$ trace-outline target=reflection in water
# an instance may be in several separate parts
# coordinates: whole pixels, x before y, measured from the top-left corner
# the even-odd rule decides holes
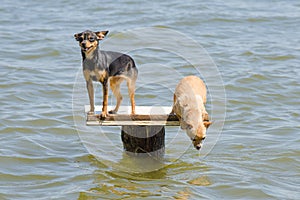
[[[162,198],[166,196],[170,196],[173,190],[179,191],[172,195],[174,199],[189,199],[194,194],[190,188],[194,186],[208,186],[212,184],[208,176],[202,175],[210,169],[204,163],[200,162],[189,163],[182,160],[178,160],[167,165],[167,159],[156,159],[143,155],[146,157],[129,155],[124,152],[123,154],[123,158],[117,163],[118,167],[112,166],[114,168],[106,167],[95,158],[91,160],[91,164],[98,168],[95,171],[93,176],[94,180],[94,187],[80,193],[78,198],[79,200],[92,199],[124,199],[157,197]],[[154,165],[158,165],[158,170],[147,172],[140,170],[147,167],[152,169]],[[123,171],[124,167],[128,169],[131,167],[131,170]],[[182,171],[186,172],[183,177]],[[161,167],[160,165],[165,165],[165,167]],[[174,177],[171,180],[170,177]]]
[[[96,170],[94,174],[94,180],[95,186],[86,191],[80,193],[78,199],[78,200],[93,199],[97,199],[105,197],[109,199],[124,198],[128,197],[129,198],[141,197],[160,196],[159,192],[161,183],[167,184],[166,179],[167,172],[167,168],[161,168],[161,166],[157,167],[158,170],[155,171],[138,173],[139,172],[133,172],[134,170],[138,171],[138,170],[142,171],[143,167],[151,166],[151,168],[155,165],[161,165],[163,162],[160,160],[156,160],[150,157],[141,158],[141,156],[137,157],[123,153],[123,159],[118,163],[119,167],[124,166],[128,169],[131,167],[131,171],[118,170],[117,167],[114,169],[108,169],[105,171],[101,169]],[[155,188],[158,190],[155,193]],[[98,162],[97,159],[93,161]]]
[[[148,153],[140,153],[136,154],[129,152],[124,152],[123,155],[122,159],[117,163],[119,164],[114,165],[114,169],[115,168],[122,171],[133,173],[139,173],[156,171],[164,167],[164,158],[162,157],[153,156],[152,154]]]
[[[174,197],[174,199],[183,200],[188,200],[192,193],[189,189],[184,189],[184,190],[177,192],[177,193]]]
[[[189,184],[201,186],[207,186],[211,185],[211,183],[208,177],[206,176],[200,176],[192,180],[188,181]]]

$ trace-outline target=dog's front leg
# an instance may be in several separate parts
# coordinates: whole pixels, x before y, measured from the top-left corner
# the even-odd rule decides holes
[[[107,112],[108,100],[108,85],[106,80],[102,85],[103,87],[103,104],[101,117],[104,118],[107,116]]]
[[[94,104],[94,92],[92,80],[87,80],[86,83],[87,88],[89,97],[90,105],[90,110],[88,114],[90,114],[88,115],[94,114],[94,107],[95,109]]]

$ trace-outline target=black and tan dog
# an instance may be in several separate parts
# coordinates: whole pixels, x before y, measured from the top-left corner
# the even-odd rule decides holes
[[[74,34],[75,39],[78,41],[81,48],[82,57],[83,61],[83,72],[87,87],[90,103],[90,111],[88,114],[94,114],[94,96],[93,81],[98,81],[102,83],[103,91],[103,104],[101,116],[103,118],[107,117],[108,93],[108,83],[110,83],[110,87],[113,93],[117,100],[116,107],[111,111],[108,112],[112,114],[117,113],[122,100],[122,96],[120,92],[120,85],[123,80],[127,81],[128,90],[131,103],[131,113],[135,115],[135,102],[134,98],[135,90],[135,85],[138,73],[134,60],[130,56],[121,53],[108,51],[104,51],[100,50],[99,45],[99,41],[103,39],[107,35],[108,31],[104,31],[94,32],[88,30],[81,33]]]

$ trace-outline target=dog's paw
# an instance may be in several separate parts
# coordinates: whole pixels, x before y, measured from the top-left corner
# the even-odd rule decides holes
[[[94,111],[90,111],[86,114],[90,115],[94,115],[95,114]]]
[[[105,119],[107,117],[107,113],[106,112],[102,112],[100,116],[101,119]]]
[[[117,114],[117,111],[113,110],[109,111],[109,114]]]

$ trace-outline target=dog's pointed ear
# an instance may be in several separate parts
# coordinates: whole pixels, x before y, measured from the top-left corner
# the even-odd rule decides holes
[[[82,36],[82,33],[76,33],[78,34],[74,34],[75,39],[78,41],[79,41],[81,36]]]
[[[106,35],[107,35],[109,31],[99,31],[94,33],[97,35],[97,39],[100,40],[104,39]]]
[[[210,121],[204,121],[203,123],[206,128],[207,128],[213,123]]]

